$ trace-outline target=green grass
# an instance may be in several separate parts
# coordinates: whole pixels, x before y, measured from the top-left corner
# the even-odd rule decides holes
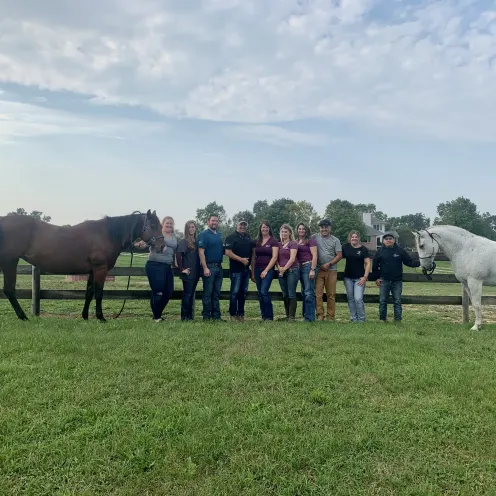
[[[496,350],[496,325],[486,326],[484,332],[470,333],[469,326],[453,325],[423,313],[406,312],[404,325],[325,323],[248,322],[244,324],[167,321],[157,325],[143,315],[101,324],[93,321],[44,317],[21,323],[6,311],[0,317],[0,495],[55,495],[357,495],[492,494],[496,485],[496,370],[493,363]],[[344,305],[337,310],[344,316]]]

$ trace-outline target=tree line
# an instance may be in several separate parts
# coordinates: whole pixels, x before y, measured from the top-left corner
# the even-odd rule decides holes
[[[276,237],[282,224],[289,223],[294,229],[299,222],[307,223],[312,233],[318,232],[318,223],[323,218],[331,218],[334,224],[333,233],[344,243],[350,230],[358,230],[365,240],[367,229],[362,218],[364,211],[385,222],[387,230],[395,230],[399,236],[400,244],[406,248],[416,247],[412,231],[424,229],[431,225],[431,219],[421,212],[390,217],[384,212],[377,210],[376,205],[372,203],[365,204],[361,203],[354,204],[346,200],[338,199],[330,201],[322,215],[318,213],[309,201],[297,201],[287,198],[281,198],[273,201],[261,200],[255,202],[252,209],[237,212],[230,219],[223,206],[214,201],[209,203],[204,207],[196,210],[196,221],[200,228],[205,228],[210,215],[215,214],[219,217],[220,231],[226,236],[235,229],[238,222],[242,219],[248,221],[250,234],[255,237],[261,220],[269,220]],[[471,199],[459,197],[453,200],[441,203],[437,205],[437,214],[432,223],[434,225],[445,224],[458,226],[479,235],[496,241],[496,216],[487,212],[481,213]],[[40,211],[33,211],[29,213],[22,207],[6,215],[28,215],[46,222],[51,222],[51,217]],[[177,228],[175,233],[182,237],[183,233]]]

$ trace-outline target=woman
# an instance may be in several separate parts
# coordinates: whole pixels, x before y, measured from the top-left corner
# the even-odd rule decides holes
[[[317,260],[318,255],[317,250],[317,244],[315,239],[310,237],[310,229],[304,223],[300,223],[297,227],[298,245],[297,258],[300,268],[300,280],[302,291],[302,307],[304,320],[308,322],[315,321],[316,306],[315,289],[315,283]]]
[[[183,292],[181,306],[181,320],[185,321],[194,320],[194,315],[196,288],[200,277],[200,261],[197,246],[197,227],[195,222],[191,220],[186,222],[184,230],[185,238],[179,242],[176,254],[176,260],[177,266],[180,272],[183,285]]]
[[[298,243],[294,241],[292,228],[287,224],[283,224],[280,229],[280,234],[279,251],[277,263],[279,274],[279,282],[283,296],[286,315],[286,319],[291,320],[295,320],[296,309],[297,305],[296,294],[296,289],[300,275],[299,264],[297,260]]]
[[[360,243],[360,233],[357,231],[351,231],[348,236],[348,242],[342,246],[342,258],[346,260],[344,275],[344,284],[346,289],[348,304],[352,322],[365,322],[365,308],[363,298],[367,280],[370,272],[370,266],[371,264],[368,249]]]
[[[251,276],[252,281],[256,283],[262,319],[265,320],[273,320],[273,307],[269,291],[274,275],[274,267],[277,261],[279,246],[277,239],[274,237],[269,222],[263,220],[258,228],[258,235],[252,253]]]
[[[158,253],[150,247],[148,260],[145,266],[146,272],[152,292],[150,303],[154,321],[159,322],[163,321],[162,314],[172,295],[174,286],[172,267],[174,260],[174,255],[178,244],[177,237],[174,232],[174,221],[172,217],[166,215],[162,222],[162,232],[164,236],[165,245],[162,252]],[[141,241],[135,244],[138,248],[145,248],[147,244]]]

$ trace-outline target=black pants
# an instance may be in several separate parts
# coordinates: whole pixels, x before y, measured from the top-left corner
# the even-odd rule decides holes
[[[154,319],[160,319],[163,311],[168,303],[172,295],[174,286],[173,275],[171,265],[163,263],[151,261],[147,261],[145,268],[152,293],[150,303]]]
[[[199,275],[194,276],[183,274],[182,278],[183,288],[183,292],[181,306],[181,320],[194,320],[195,299],[196,289],[199,279]]]

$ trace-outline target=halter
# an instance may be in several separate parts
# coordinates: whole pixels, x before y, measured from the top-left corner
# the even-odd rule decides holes
[[[422,268],[422,272],[426,277],[428,280],[432,280],[431,276],[435,270],[436,269],[436,265],[434,261],[435,254],[434,245],[432,248],[432,253],[430,256],[420,257],[419,255],[419,260],[428,259],[432,259],[432,262],[431,269],[428,270],[423,267]],[[435,239],[433,234],[427,230],[425,230],[429,235],[433,242],[435,241],[438,245],[438,248],[440,248],[439,242]]]
[[[141,234],[146,233],[144,232],[149,232],[149,229],[147,225],[147,215],[139,211],[134,211],[133,214],[137,213],[143,216],[143,226],[141,230]],[[157,240],[164,239],[164,235],[156,237],[150,235],[149,240],[150,241],[146,242],[147,246],[150,246],[156,242]],[[135,240],[130,244],[133,244]]]

